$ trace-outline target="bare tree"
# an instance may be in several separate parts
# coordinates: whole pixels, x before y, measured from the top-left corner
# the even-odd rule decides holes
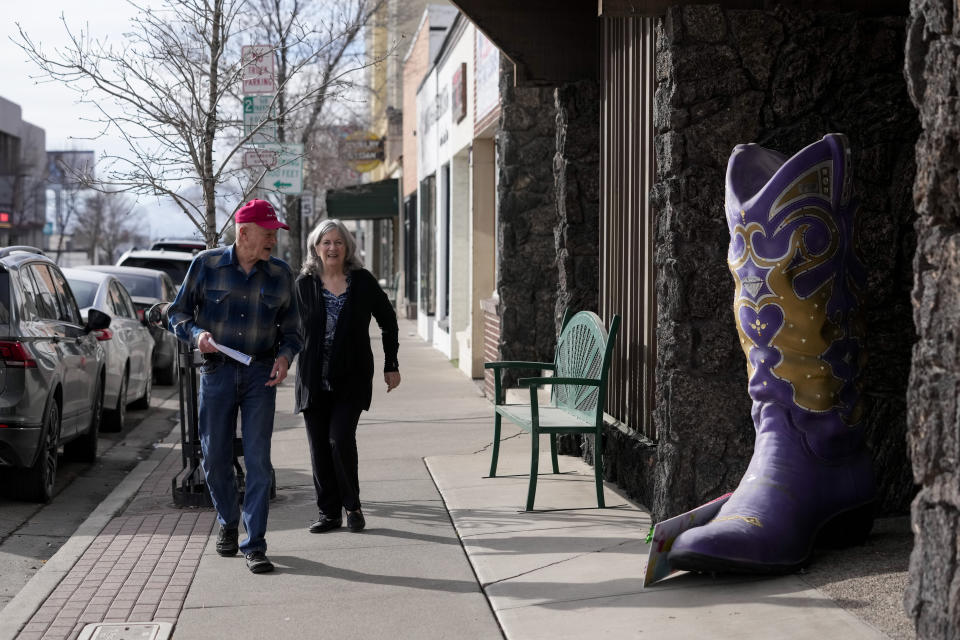
[[[135,203],[121,193],[113,192],[94,192],[84,200],[84,207],[77,217],[75,225],[75,236],[87,242],[89,258],[92,264],[98,264],[101,256],[106,264],[112,264],[118,258],[119,248],[123,245],[131,242],[135,235],[135,219],[133,215]]]
[[[256,175],[242,169],[238,160],[240,150],[268,124],[267,120],[241,135],[242,118],[238,90],[244,68],[254,62],[241,60],[238,42],[245,29],[239,20],[247,0],[159,0],[149,6],[128,0],[138,12],[122,45],[94,39],[88,31],[72,31],[63,18],[68,44],[47,52],[20,27],[18,43],[45,75],[76,90],[80,101],[90,103],[98,109],[102,135],[117,135],[126,143],[126,153],[106,156],[95,186],[101,190],[170,197],[202,234],[210,247],[224,231],[217,221],[218,202],[231,212],[252,194],[265,170]],[[317,29],[285,14],[283,43],[270,43],[280,55],[282,73],[277,76],[277,92],[271,105],[281,123],[291,113],[330,93],[342,76],[353,70],[343,64],[313,82],[302,83],[295,96],[287,88],[304,69],[311,68],[330,48],[337,49],[336,31]],[[201,199],[186,196],[188,186],[200,184]],[[288,51],[298,51],[295,57],[284,57]]]

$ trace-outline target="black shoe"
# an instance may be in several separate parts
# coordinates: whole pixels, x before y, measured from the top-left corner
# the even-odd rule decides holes
[[[359,532],[365,528],[365,519],[361,511],[357,510],[352,512],[347,511],[347,527],[352,532]]]
[[[321,513],[318,518],[318,520],[309,526],[309,532],[314,533],[322,533],[342,527],[342,519],[340,518],[332,519]]]
[[[260,550],[248,552],[245,556],[247,567],[251,572],[256,574],[272,572],[274,570],[274,566],[271,561],[267,558],[264,551],[258,551]]]
[[[216,550],[219,555],[223,557],[231,557],[237,554],[239,548],[238,543],[238,527],[228,528],[221,524],[218,534],[216,545]]]

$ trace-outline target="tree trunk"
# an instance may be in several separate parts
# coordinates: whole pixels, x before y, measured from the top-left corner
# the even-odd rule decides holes
[[[91,233],[89,255],[90,262],[95,265],[99,263],[97,259],[98,249],[100,242],[100,238],[103,219],[103,210],[97,212],[97,217]]]
[[[204,234],[208,249],[215,247],[218,239],[218,227],[216,217],[215,184],[215,176],[213,164],[213,149],[216,133],[217,118],[218,74],[218,67],[223,47],[221,27],[223,16],[223,0],[215,0],[213,8],[212,33],[210,47],[209,97],[203,144],[202,172],[201,176],[205,209]]]

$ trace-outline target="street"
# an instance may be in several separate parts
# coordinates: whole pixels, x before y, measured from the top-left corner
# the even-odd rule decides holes
[[[178,422],[178,399],[176,386],[154,386],[151,409],[137,411],[129,408],[126,427],[119,433],[99,433],[99,459],[93,464],[61,461],[57,474],[56,495],[49,504],[43,505],[0,497],[0,610],[4,607],[24,586],[48,559],[53,556],[77,528],[138,462],[146,457],[157,442],[163,439]]]

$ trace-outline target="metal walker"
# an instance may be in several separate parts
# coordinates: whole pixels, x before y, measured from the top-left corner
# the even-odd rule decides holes
[[[213,503],[206,485],[201,463],[203,455],[199,436],[198,419],[198,391],[197,371],[202,364],[200,352],[178,339],[177,361],[178,365],[179,408],[182,456],[182,469],[172,480],[172,496],[176,507],[212,507]],[[243,456],[242,438],[234,436],[233,461],[239,500],[242,506],[245,484],[245,472],[240,460]],[[158,303],[149,310],[147,316],[148,320],[168,330],[167,310],[170,303]],[[276,498],[276,480],[275,471],[271,470],[272,478],[270,494],[271,499]]]

